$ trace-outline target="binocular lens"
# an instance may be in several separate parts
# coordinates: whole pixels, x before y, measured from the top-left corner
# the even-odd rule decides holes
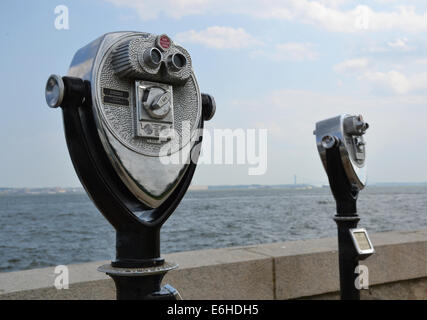
[[[175,54],[173,57],[173,61],[175,66],[179,68],[181,68],[185,66],[186,62],[186,58],[181,54]]]
[[[140,64],[142,65],[142,63],[152,68],[157,68],[163,60],[163,56],[161,51],[155,47],[153,47],[145,50],[143,54],[143,61],[140,60]],[[187,62],[187,58],[180,52],[169,55],[166,61],[168,68],[172,71],[176,72],[180,70],[186,66]]]
[[[160,63],[162,59],[162,54],[159,49],[155,48],[150,48],[145,51],[143,56],[144,60],[145,63],[151,67],[157,67]]]
[[[169,57],[168,62],[169,67],[174,71],[178,71],[183,68],[187,64],[187,60],[185,56],[183,54],[179,53],[176,53]]]
[[[160,51],[157,49],[152,49],[151,52],[151,61],[152,59],[153,63],[158,64],[161,62],[161,57],[162,59]]]

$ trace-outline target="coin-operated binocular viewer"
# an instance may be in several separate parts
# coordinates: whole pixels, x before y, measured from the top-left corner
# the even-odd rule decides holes
[[[336,117],[317,122],[315,132],[318,151],[322,162],[328,176],[330,187],[336,202],[337,213],[334,219],[337,223],[338,231],[339,263],[341,299],[350,300],[360,299],[360,287],[356,285],[358,261],[364,259],[373,254],[374,249],[365,229],[356,227],[360,219],[357,213],[356,204],[359,192],[366,186],[366,146],[363,136],[369,127],[362,116],[341,115]]]
[[[200,93],[189,53],[182,47],[176,44],[167,36],[136,32],[117,32],[104,35],[78,51],[75,55],[67,76],[61,77],[54,75],[49,78],[46,87],[46,99],[49,106],[62,108],[66,140],[74,167],[85,189],[97,207],[116,230],[116,260],[109,265],[101,266],[99,270],[111,276],[115,281],[118,299],[176,299],[180,295],[170,286],[160,287],[163,276],[178,265],[166,262],[160,257],[160,228],[177,207],[188,188],[196,168],[202,140],[203,121],[211,119],[215,112],[215,102],[211,96]]]

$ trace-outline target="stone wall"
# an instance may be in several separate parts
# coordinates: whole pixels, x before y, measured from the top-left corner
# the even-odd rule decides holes
[[[249,246],[175,253],[164,255],[166,260],[179,263],[180,268],[167,274],[165,281],[178,289],[184,299],[337,299],[339,295],[337,244],[336,238],[325,238],[309,240]],[[371,238],[376,250],[375,254],[361,263],[369,267],[370,289],[362,291],[362,299],[427,299],[427,230],[402,232],[397,231],[373,234]],[[115,299],[114,283],[105,275],[96,271],[97,267],[108,262],[100,261],[81,264],[69,265],[70,286],[69,290],[58,290],[53,286],[55,277],[54,268],[47,268],[5,273],[0,273],[0,299]]]

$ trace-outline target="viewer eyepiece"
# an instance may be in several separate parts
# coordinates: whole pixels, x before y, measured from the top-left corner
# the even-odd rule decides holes
[[[154,47],[153,47],[145,50],[143,56],[143,61],[149,66],[153,68],[155,68],[159,66],[162,60],[162,54],[160,50]]]
[[[173,71],[178,71],[185,67],[187,63],[187,59],[186,58],[183,54],[179,53],[174,53],[168,57],[168,61],[167,61],[169,68]]]
[[[63,100],[64,96],[65,88],[64,83],[61,77],[57,75],[51,75],[48,79],[46,84],[45,93],[46,103],[47,101],[48,106],[52,108],[56,108],[60,106]]]

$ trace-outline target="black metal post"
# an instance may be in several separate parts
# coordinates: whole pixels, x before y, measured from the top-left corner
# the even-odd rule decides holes
[[[176,297],[170,292],[161,289],[161,282],[165,274],[164,272],[163,274],[147,276],[136,277],[124,276],[110,275],[113,279],[115,283],[116,289],[116,299],[119,300],[176,300]]]
[[[146,228],[140,231],[124,230],[117,230],[116,235],[116,260],[107,265],[101,266],[98,270],[106,273],[113,279],[116,287],[116,296],[117,300],[176,300],[176,290],[169,286],[161,288],[161,282],[167,272],[178,267],[178,265],[166,262],[160,256],[160,226],[156,228]]]
[[[337,223],[338,233],[339,266],[340,280],[340,294],[342,300],[360,300],[360,292],[356,287],[355,282],[357,275],[355,271],[358,264],[358,254],[352,241],[349,229],[356,228],[360,219],[357,213],[356,205],[359,189],[350,183],[344,170],[338,145],[326,151],[327,170],[330,186],[336,202],[337,213],[333,220]]]
[[[338,239],[339,261],[340,285],[340,294],[342,300],[360,300],[360,291],[356,288],[355,283],[357,276],[355,270],[358,265],[358,255],[354,248],[349,229],[357,227],[357,223],[361,219],[356,215],[352,217],[338,215],[333,218],[337,224],[338,230]]]
[[[169,300],[174,296],[167,295],[164,297],[161,295],[155,295],[156,292],[160,292],[162,278],[164,277],[164,273],[159,275],[155,275],[144,277],[132,277],[124,276],[110,275],[115,282],[116,290],[116,296],[117,300],[145,300],[154,299],[158,297],[163,298]]]
[[[110,264],[104,265],[98,268],[98,270],[107,274],[114,280],[116,288],[116,296],[117,300],[178,300],[179,295],[176,289],[168,285],[161,287],[162,280],[167,272],[178,267],[178,265],[171,263],[165,262],[157,267],[135,268],[130,268],[114,267]]]

